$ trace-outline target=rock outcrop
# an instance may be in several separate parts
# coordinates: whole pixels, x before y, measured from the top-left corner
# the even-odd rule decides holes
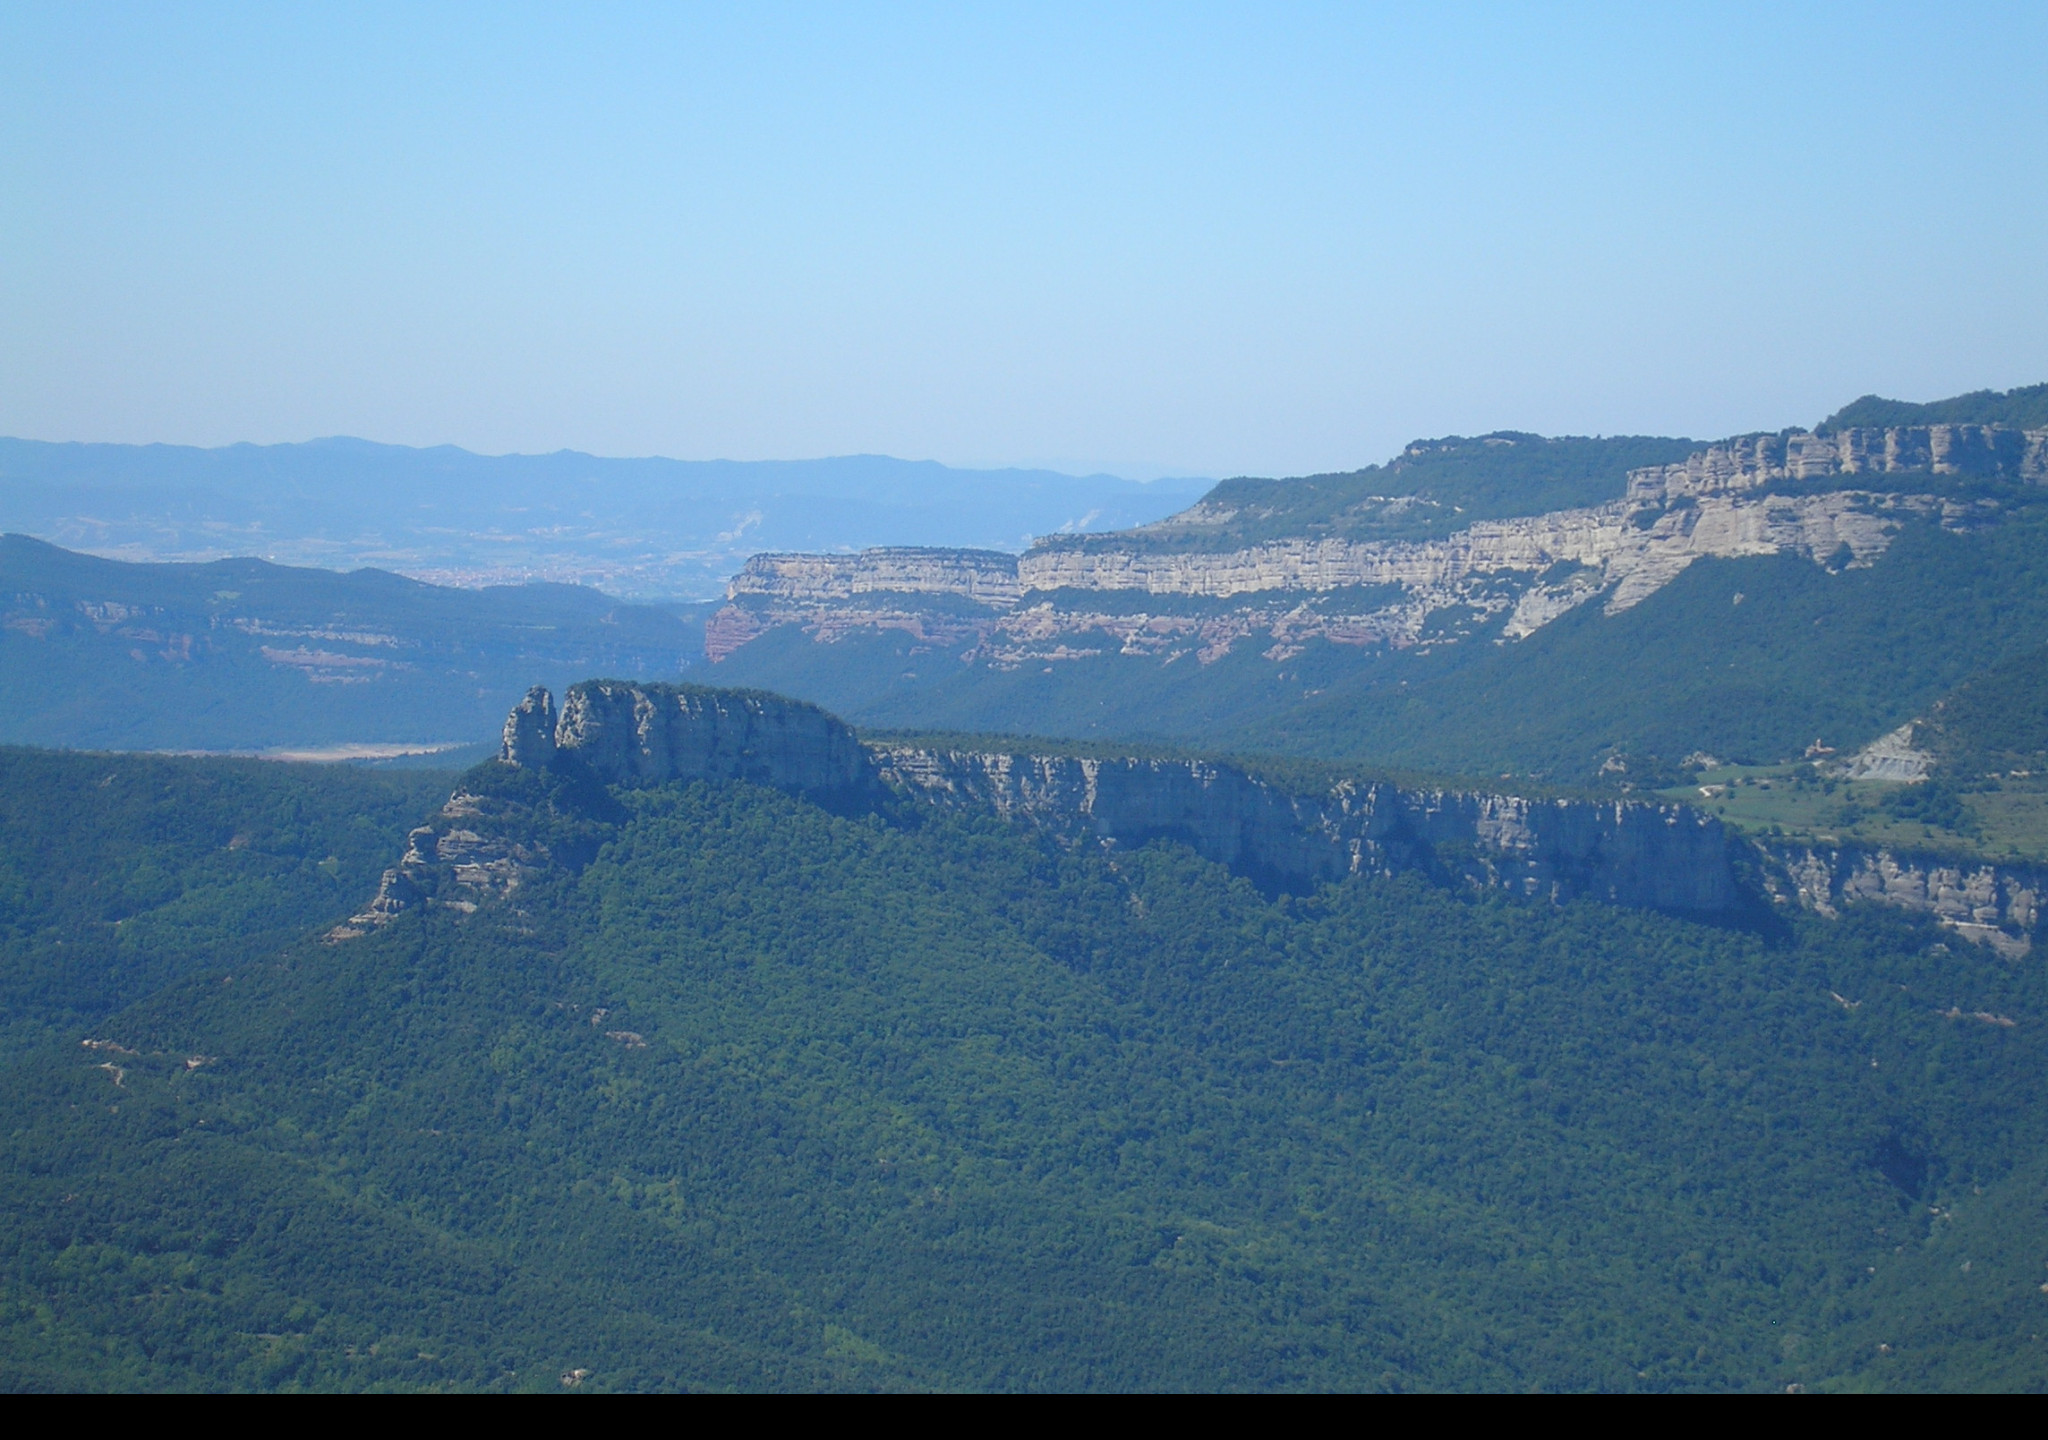
[[[569,755],[606,784],[649,784],[695,780],[746,780],[820,797],[856,793],[871,782],[871,766],[858,740],[844,724],[816,707],[760,692],[593,680],[569,687],[556,724],[550,758]],[[523,765],[508,747],[501,760]]]
[[[1795,432],[1741,436],[1712,446],[1677,464],[1640,469],[1630,473],[1628,499],[1635,503],[1662,503],[1683,496],[1718,495],[1753,489],[1781,481],[1803,481],[1860,475],[1912,473],[2009,479],[2035,483],[2048,482],[2048,429],[2025,430],[2004,426],[1956,424],[1884,428],[1847,428],[1826,434]]]
[[[1267,658],[1285,662],[1312,639],[1353,646],[1447,645],[1481,632],[1516,641],[1595,599],[1612,615],[1642,602],[1701,558],[1793,554],[1836,568],[1872,565],[1907,521],[1931,519],[1957,530],[1996,520],[1995,505],[1870,483],[1878,476],[1971,476],[2037,483],[2048,479],[2048,432],[1968,425],[1744,436],[1708,447],[1683,462],[1632,471],[1625,498],[1600,506],[1479,522],[1435,539],[1291,538],[1223,550],[1176,534],[1214,528],[1203,506],[1125,537],[1095,536],[1084,545],[1042,542],[1020,557],[981,551],[889,549],[842,556],[756,556],[728,585],[728,604],[707,624],[707,655],[716,663],[770,630],[794,624],[822,644],[864,631],[898,630],[975,663],[1001,668],[1097,656],[1108,633],[1122,654],[1214,662],[1244,638],[1265,637]],[[1843,488],[1784,494],[1770,487],[1838,479]],[[1182,613],[1181,600],[1236,602],[1220,612]]]
[[[386,924],[408,910],[435,907],[473,914],[485,901],[509,898],[524,882],[559,859],[552,848],[533,834],[531,807],[458,788],[428,823],[411,831],[399,863],[383,873],[377,894],[362,911],[328,933],[330,943],[354,938]]]
[[[759,692],[593,680],[570,687],[558,714],[550,691],[535,686],[507,717],[498,765],[548,776],[552,783],[634,786],[693,780],[745,780],[798,792],[830,804],[872,799],[880,792],[871,760],[849,728],[816,707]],[[440,907],[472,912],[486,899],[508,897],[530,876],[550,866],[579,863],[595,851],[605,825],[588,814],[562,814],[552,793],[496,794],[491,786],[460,787],[428,824],[411,831],[404,856],[383,877],[377,894],[364,910],[330,933],[336,941],[359,935],[410,909]]]
[[[532,691],[509,718],[499,765],[560,785],[578,781],[627,786],[669,782],[745,780],[844,804],[973,806],[1078,841],[1123,848],[1169,838],[1274,890],[1302,890],[1350,876],[1420,871],[1441,881],[1482,885],[1555,901],[1584,897],[1621,905],[1703,913],[1728,911],[1741,903],[1720,822],[1689,807],[1645,802],[1543,799],[1343,778],[1319,787],[1286,786],[1230,765],[1203,760],[1113,758],[862,742],[842,723],[812,706],[761,693],[588,681],[567,692],[550,738],[537,728],[554,707],[545,690]],[[333,934],[337,940],[363,933],[410,909],[440,906],[469,912],[489,898],[510,896],[539,869],[573,861],[567,847],[539,825],[542,792],[495,793],[502,788],[472,779],[410,842],[369,906]],[[586,858],[597,846],[586,833],[577,837]]]
[[[535,768],[547,766],[555,754],[555,736],[558,720],[552,695],[545,687],[535,686],[508,716],[504,729],[500,758],[508,764]]]
[[[1894,851],[1772,843],[1761,847],[1768,861],[1766,884],[1779,899],[1833,919],[1845,904],[1878,903],[1932,916],[1947,927],[2012,959],[2029,953],[2042,899],[2048,895],[2048,871],[2036,866],[1997,864],[1987,861],[1899,854]]]
[[[986,806],[1003,815],[1060,832],[1088,835],[1109,846],[1136,846],[1161,837],[1186,843],[1200,855],[1276,888],[1298,888],[1353,875],[1417,870],[1554,900],[1587,897],[1622,905],[1697,912],[1732,910],[1740,900],[1720,822],[1689,807],[1631,801],[1535,800],[1511,795],[1421,788],[1346,779],[1314,792],[1287,789],[1229,765],[1193,759],[1098,758],[885,745],[872,747],[883,777],[911,795],[945,804]]]
[[[1022,595],[1016,556],[1005,552],[964,549],[895,547],[869,549],[851,555],[767,554],[753,556],[728,584],[728,596],[759,595],[801,600],[843,600],[876,592],[956,595],[982,603],[1009,604]]]

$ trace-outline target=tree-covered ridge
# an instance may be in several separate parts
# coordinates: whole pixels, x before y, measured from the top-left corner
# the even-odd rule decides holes
[[[1968,779],[2020,770],[2048,774],[2048,646],[2009,659],[1971,678],[1934,706],[1914,732],[1914,742],[1931,748],[1952,776]]]
[[[1394,460],[1355,471],[1284,479],[1242,477],[1221,481],[1190,511],[1143,529],[1088,536],[1047,536],[1039,545],[1079,549],[1224,550],[1281,539],[1405,540],[1442,537],[1478,521],[1598,505],[1623,498],[1630,469],[1679,461],[1699,447],[1692,440],[1657,437],[1552,437],[1505,431],[1471,438],[1457,436],[1413,442]]]
[[[41,745],[224,750],[362,742],[458,742],[492,736],[505,711],[537,677],[561,683],[594,673],[677,675],[702,655],[702,621],[687,607],[632,605],[580,586],[537,584],[468,590],[428,584],[374,568],[342,573],[241,558],[200,564],[136,564],[71,552],[23,535],[0,536],[0,675],[11,701],[0,717],[0,740]]]
[[[1928,403],[1904,402],[1867,394],[1829,416],[1815,428],[1822,435],[1854,427],[1880,428],[1945,424],[2003,425],[2030,429],[2048,427],[2048,382],[2001,392],[1987,389]]]
[[[423,771],[376,772],[348,767],[282,765],[268,762],[38,751],[0,747],[0,1055],[75,1029],[203,968],[268,954],[326,920],[339,920],[361,901],[421,813],[447,793],[448,774]]]
[[[620,790],[626,822],[582,872],[552,871],[472,917],[428,910],[341,947],[303,940],[189,975],[130,1008],[0,1070],[6,1273],[0,1380],[11,1388],[1206,1388],[1521,1389],[2040,1388],[2041,1141],[2048,1118],[2041,979],[1885,913],[1753,933],[1640,914],[1461,895],[1395,878],[1274,901],[1171,844],[1116,855],[1065,846],[966,811],[836,816],[779,792],[735,784]]]

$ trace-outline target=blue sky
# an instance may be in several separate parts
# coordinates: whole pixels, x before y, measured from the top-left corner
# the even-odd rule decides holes
[[[212,444],[335,435],[479,449],[748,458],[879,452],[965,464],[1041,464],[1133,474],[1299,473],[1378,461],[1411,437],[1492,429],[1717,434],[1808,422],[1867,390],[1913,399],[2048,380],[2048,5],[1754,6],[360,6],[0,5],[0,434]]]

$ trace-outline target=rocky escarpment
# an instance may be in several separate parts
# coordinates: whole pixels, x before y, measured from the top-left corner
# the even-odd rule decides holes
[[[1583,897],[1624,905],[1712,914],[1741,904],[1720,822],[1685,806],[1642,802],[1545,799],[1344,779],[1318,787],[1285,786],[1234,766],[1196,759],[1107,758],[886,743],[863,745],[846,726],[813,707],[758,693],[592,681],[570,689],[558,714],[547,691],[536,688],[508,718],[500,760],[480,768],[428,825],[417,829],[371,905],[334,933],[337,939],[363,933],[410,909],[442,906],[470,912],[487,899],[510,896],[539,870],[587,859],[606,834],[602,792],[575,797],[573,787],[742,779],[845,804],[976,807],[1076,840],[1123,848],[1169,838],[1270,888],[1300,890],[1344,877],[1412,871],[1558,901]]]
[[[594,680],[570,687],[550,735],[546,733],[549,693],[536,687],[508,721],[502,761],[517,766],[547,766],[559,753],[570,757],[608,784],[656,784],[676,780],[745,780],[822,797],[858,792],[871,782],[871,768],[861,745],[846,726],[816,707],[758,692]]]
[[[1417,870],[1557,900],[1586,897],[1629,906],[1707,912],[1731,909],[1740,902],[1719,821],[1683,806],[1626,801],[1535,800],[1509,795],[1411,787],[1346,779],[1312,792],[1285,788],[1231,766],[1193,759],[1106,758],[884,745],[872,747],[882,776],[905,793],[937,803],[986,806],[1010,818],[1122,847],[1164,838],[1184,842],[1202,856],[1281,889],[1358,875]]]
[[[2048,871],[2036,866],[1997,864],[1988,861],[1896,853],[1892,850],[1768,843],[1761,847],[1770,862],[1766,882],[1776,899],[1833,918],[1843,906],[1859,902],[1879,903],[1931,916],[1968,939],[1987,945],[2012,959],[2029,953],[2042,899],[2048,896]]]
[[[983,603],[1008,604],[1022,596],[1016,556],[1004,552],[963,549],[893,547],[868,549],[851,555],[767,554],[753,556],[728,584],[728,596],[759,595],[798,600],[847,600],[860,595],[892,592],[959,596]]]
[[[376,895],[363,910],[329,932],[329,943],[357,938],[410,910],[438,908],[473,914],[485,901],[510,899],[529,879],[560,863],[577,863],[594,853],[592,827],[587,821],[578,837],[573,826],[549,825],[545,797],[495,795],[486,787],[459,787],[427,823],[414,829],[397,864],[384,872]]]
[[[1571,592],[1583,599],[1606,593],[1610,612],[1635,605],[1700,557],[1790,553],[1826,561],[1846,546],[1852,563],[1866,564],[1883,552],[1904,516],[1943,512],[1940,502],[1927,497],[1843,492],[1767,500],[1716,497],[1669,509],[1626,502],[1524,518],[1482,522],[1436,541],[1283,540],[1232,553],[1044,550],[1020,557],[1019,577],[1029,590],[1120,590],[1227,597],[1270,591],[1324,591],[1350,587],[1398,586],[1431,608],[1484,601],[1499,588],[1486,583],[1508,574],[1533,578],[1558,566],[1577,567],[1587,578]]]
[[[1835,568],[1871,565],[1910,519],[1931,519],[1958,530],[1995,521],[1998,507],[1984,500],[1911,493],[1881,476],[1973,476],[2031,483],[2048,479],[2048,431],[1952,425],[1741,437],[1706,448],[1682,462],[1631,471],[1625,497],[1604,505],[1474,523],[1443,537],[1418,539],[1282,538],[1232,549],[1177,536],[1213,528],[1202,506],[1142,532],[1091,537],[1086,544],[1043,542],[1018,558],[991,552],[887,550],[848,556],[760,556],[728,585],[729,604],[707,626],[707,654],[717,662],[774,628],[795,624],[824,644],[861,631],[900,630],[971,662],[1006,668],[1102,655],[1105,634],[1122,654],[1213,662],[1242,640],[1264,636],[1267,658],[1284,662],[1310,642],[1398,648],[1447,643],[1487,631],[1517,641],[1589,601],[1617,614],[1647,599],[1700,558],[1794,554]],[[1777,494],[1772,486],[1832,479],[1845,481],[1840,489]],[[1234,602],[1221,612],[1181,613],[1182,600]]]
[[[1849,476],[1923,472],[1935,475],[2010,479],[2032,483],[2048,482],[2048,429],[2021,429],[1998,425],[1942,424],[1916,427],[1846,428],[1827,433],[1795,432],[1742,436],[1711,446],[1680,463],[1634,470],[1629,476],[1629,500],[1640,503],[1749,490],[1782,481],[1804,481]]]
[[[636,786],[688,780],[743,780],[789,790],[832,804],[860,803],[880,794],[872,761],[848,727],[814,706],[752,691],[594,681],[570,686],[558,713],[550,691],[535,686],[506,718],[499,760],[478,768],[427,824],[412,831],[400,863],[385,872],[374,900],[331,935],[335,940],[357,936],[411,909],[441,907],[473,912],[485,900],[509,897],[539,870],[581,864],[594,854],[622,813],[603,791],[605,786]]]
[[[336,941],[359,936],[412,909],[441,908],[470,914],[487,902],[511,900],[537,875],[586,863],[625,817],[604,786],[739,779],[875,807],[934,805],[978,808],[1076,840],[1124,849],[1167,838],[1274,889],[1300,890],[1353,876],[1410,872],[1555,901],[1574,898],[1700,914],[1728,913],[1745,905],[1722,825],[1690,807],[1637,801],[1542,798],[1344,778],[1322,786],[1284,785],[1231,765],[1193,758],[1100,757],[889,742],[863,744],[841,723],[813,707],[758,693],[599,682],[573,687],[558,714],[547,691],[537,689],[509,716],[501,759],[477,770],[409,843],[366,909],[330,935]],[[2048,868],[1766,840],[1756,845],[1765,889],[1775,900],[1832,918],[1853,903],[1879,903],[1929,915],[1963,936],[2015,959],[2029,952],[2048,885]]]

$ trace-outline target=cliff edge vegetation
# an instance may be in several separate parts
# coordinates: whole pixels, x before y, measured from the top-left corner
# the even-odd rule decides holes
[[[501,765],[502,800],[553,816],[522,840],[553,845],[590,805],[610,806],[598,848],[473,908],[421,906],[337,945],[323,904],[302,905],[297,937],[250,945],[232,914],[193,911],[190,966],[22,1051],[0,1067],[0,1383],[13,1390],[1296,1389],[1754,1390],[2040,1388],[2047,1009],[2039,965],[2015,965],[1915,917],[1870,907],[1754,930],[1575,900],[1535,904],[1404,874],[1365,874],[1277,898],[1169,838],[1105,851],[968,806],[926,805],[912,824],[736,779],[637,778],[583,792],[566,772]],[[152,839],[171,868],[244,853],[203,827]],[[312,824],[352,802],[321,790],[321,772],[278,767]],[[121,874],[143,835],[110,827],[92,873]],[[111,793],[157,762],[96,757]],[[0,831],[9,863],[37,854],[32,837]],[[63,797],[32,764],[9,781]]]
[[[1014,577],[938,555],[759,556],[731,582],[728,604],[706,623],[713,677],[812,698],[863,725],[1111,737],[1404,769],[1646,789],[1672,784],[1686,755],[1703,752],[1752,767],[1797,761],[1811,745],[1852,752],[1907,723],[1973,673],[2034,648],[2048,631],[2048,429],[2007,423],[2016,410],[1977,420],[1759,433],[1711,443],[1497,436],[1419,444],[1390,466],[1411,479],[1441,470],[1470,489],[1448,530],[1429,530],[1426,487],[1354,502],[1357,476],[1230,482],[1174,520],[1136,530],[1040,545],[1016,560]],[[1589,487],[1578,508],[1543,509],[1577,484]]]
[[[2005,391],[1981,390],[1939,401],[1921,403],[1892,400],[1868,394],[1837,411],[1814,428],[1818,433],[1829,434],[1848,428],[1918,426],[1943,424],[2001,425],[2024,429],[2048,428],[2048,383]]]

